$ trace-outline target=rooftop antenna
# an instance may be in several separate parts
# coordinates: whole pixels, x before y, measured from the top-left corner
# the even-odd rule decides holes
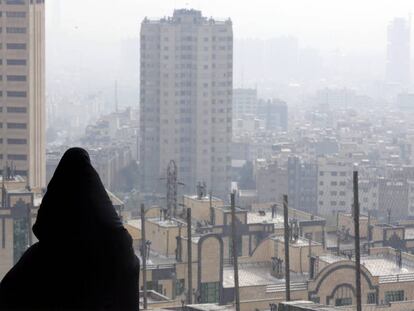
[[[354,226],[355,238],[354,243],[355,241],[355,264],[356,268],[355,271],[356,277],[355,275],[356,283],[356,301],[357,311],[362,311],[361,286],[361,271],[360,248],[360,209],[359,198],[358,179],[359,181],[358,175],[358,171],[353,171],[353,190],[354,198],[353,196],[354,201],[353,208]]]
[[[178,169],[176,164],[174,160],[171,160],[167,168],[167,205],[165,218],[171,218],[171,216],[176,216],[177,208],[178,185],[184,185],[184,183],[178,181]]]
[[[285,283],[286,293],[285,291],[286,297],[286,301],[290,301],[290,269],[289,247],[289,227],[288,206],[288,197],[287,195],[283,195],[283,200],[284,222],[284,235],[285,257]]]

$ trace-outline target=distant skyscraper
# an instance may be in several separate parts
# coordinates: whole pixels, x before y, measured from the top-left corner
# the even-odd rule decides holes
[[[220,21],[203,17],[200,11],[183,9],[174,11],[173,16],[159,20],[144,19],[141,26],[141,81],[140,85],[141,123],[141,161],[144,187],[146,191],[165,191],[160,187],[166,181],[160,181],[161,177],[166,177],[167,167],[170,160],[175,160],[178,168],[178,179],[185,183],[185,192],[195,192],[197,182],[205,182],[215,195],[227,195],[230,187],[230,169],[231,165],[230,152],[232,129],[233,43],[232,21]]]
[[[280,100],[275,99],[271,100],[260,100],[258,103],[258,117],[264,120],[266,125],[266,130],[273,131],[279,130],[286,131],[288,130],[288,107],[286,103]]]
[[[404,86],[410,84],[410,36],[411,26],[409,20],[402,18],[396,18],[388,25],[388,33],[387,56],[386,76],[387,82]]]
[[[2,13],[2,31],[0,42],[2,49],[2,57],[1,61],[2,73],[0,81],[1,88],[0,95],[3,99],[2,116],[0,131],[1,152],[0,157],[4,166],[15,166],[17,175],[28,176],[30,186],[36,188],[45,186],[45,95],[45,29],[44,0],[7,0],[0,2],[0,9]]]
[[[244,118],[244,117],[248,116],[249,118],[256,117],[257,113],[257,103],[258,105],[257,90],[255,89],[250,89],[238,88],[233,90],[233,115],[234,119]]]

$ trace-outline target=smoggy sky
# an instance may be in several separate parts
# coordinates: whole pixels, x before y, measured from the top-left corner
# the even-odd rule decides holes
[[[63,32],[75,38],[108,42],[115,42],[138,35],[140,23],[145,16],[152,17],[170,16],[175,8],[195,8],[203,11],[204,16],[212,16],[216,18],[225,18],[230,17],[233,21],[235,38],[268,38],[286,35],[292,35],[298,37],[301,45],[324,49],[365,50],[384,50],[386,42],[386,25],[393,17],[408,17],[410,12],[414,12],[414,0],[253,0],[114,0],[48,0],[47,5],[47,24],[50,31]]]

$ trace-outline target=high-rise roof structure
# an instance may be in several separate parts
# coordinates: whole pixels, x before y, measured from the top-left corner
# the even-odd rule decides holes
[[[183,9],[175,10],[173,16],[157,20],[144,19],[141,26],[141,85],[140,89],[141,119],[141,149],[142,181],[147,192],[166,191],[159,178],[165,178],[168,164],[172,159],[176,162],[178,170],[178,180],[184,183],[186,192],[194,192],[197,182],[205,182],[208,188],[216,195],[226,195],[230,187],[230,169],[231,165],[230,152],[232,129],[233,46],[232,22],[230,20],[222,21],[203,17],[201,11]]]

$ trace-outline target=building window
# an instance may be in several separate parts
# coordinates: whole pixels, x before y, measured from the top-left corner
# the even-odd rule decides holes
[[[23,98],[27,97],[27,92],[23,91],[7,91],[7,97],[14,97]]]
[[[350,297],[347,297],[343,298],[336,298],[335,301],[335,306],[343,306],[352,305],[352,298]]]
[[[19,82],[23,82],[27,81],[27,79],[25,75],[7,75],[7,81],[10,81],[15,82],[15,81]]]
[[[10,129],[25,129],[27,128],[27,124],[25,123],[7,123],[7,128]]]
[[[24,59],[7,59],[7,65],[12,66],[25,66],[27,63],[28,62]]]
[[[6,4],[13,5],[22,5],[26,4],[26,0],[6,0]]]
[[[175,295],[178,296],[182,295],[184,293],[185,287],[185,280],[183,279],[177,279],[176,282],[175,291]]]
[[[18,218],[20,219],[15,219],[13,222],[13,246],[14,264],[16,264],[26,250],[28,245],[28,233],[29,231],[28,220],[24,218]]]
[[[162,294],[163,292],[163,286],[159,284],[158,285],[158,281],[148,281],[147,284],[147,290],[153,290],[157,292]]]
[[[376,304],[376,293],[368,293],[367,300],[367,304]]]
[[[202,283],[201,286],[201,303],[217,303],[219,299],[219,282],[211,282],[209,283]]]
[[[25,18],[26,16],[26,12],[14,11],[10,11],[6,12],[6,17],[11,18]]]
[[[27,156],[26,155],[10,154],[7,157],[8,160],[25,161],[27,160]]]
[[[26,32],[26,28],[22,27],[7,27],[6,32],[9,34],[25,34]]]
[[[27,46],[25,43],[7,43],[7,49],[10,50],[26,50]]]
[[[25,107],[7,107],[7,113],[25,113],[27,112],[27,108]]]
[[[404,299],[404,292],[403,290],[400,290],[396,291],[386,291],[385,294],[385,302],[387,303],[397,301],[403,301]]]
[[[27,144],[27,140],[25,139],[7,139],[7,143],[11,145],[23,145]]]

